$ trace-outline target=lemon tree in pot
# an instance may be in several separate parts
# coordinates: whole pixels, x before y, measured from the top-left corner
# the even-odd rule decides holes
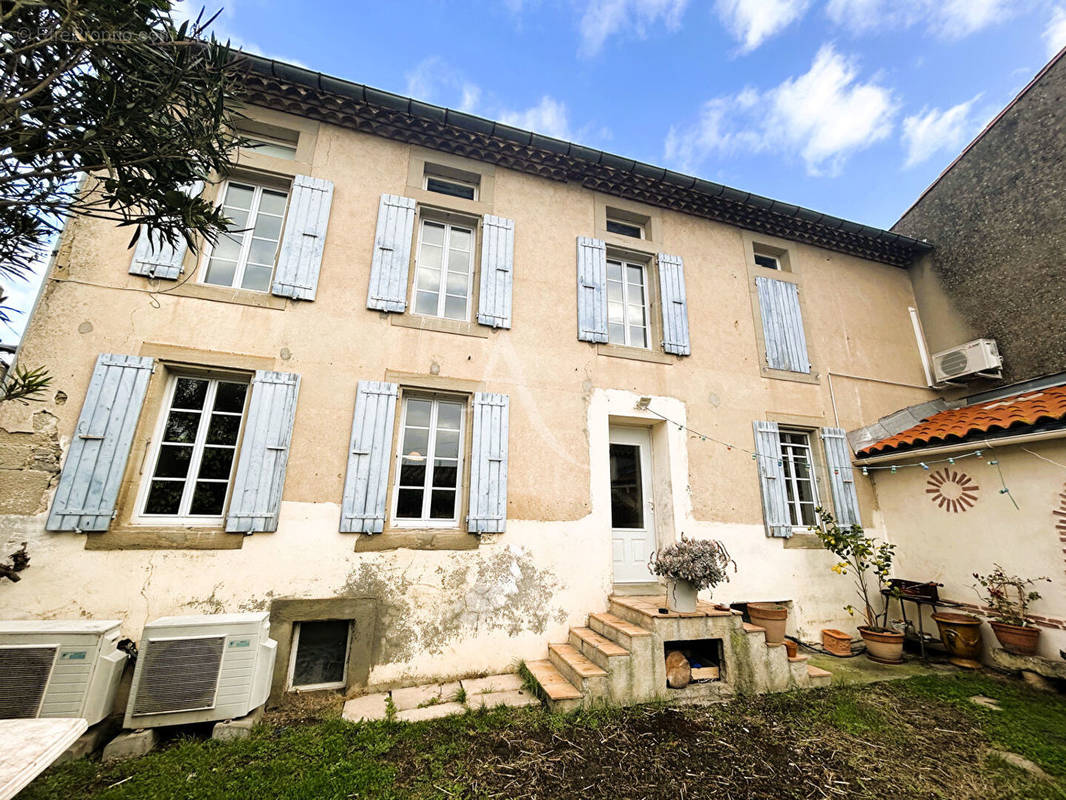
[[[987,575],[973,574],[983,592],[977,590],[985,606],[992,611],[990,624],[1000,644],[1007,652],[1018,655],[1032,655],[1036,653],[1039,642],[1040,630],[1027,619],[1029,605],[1034,601],[1040,599],[1041,595],[1030,588],[1038,581],[1051,581],[1046,577],[1031,579],[1007,574],[1000,565],[994,564],[994,570]]]
[[[895,546],[866,536],[862,527],[854,524],[846,528],[839,526],[832,514],[822,507],[816,510],[822,526],[812,526],[811,531],[817,535],[824,547],[840,559],[831,569],[841,575],[852,575],[862,604],[861,611],[865,624],[857,627],[866,645],[867,656],[876,662],[897,664],[902,662],[904,637],[902,633],[889,629],[887,625],[888,600],[880,591],[886,586],[891,570]],[[876,613],[870,596],[881,598],[882,612]],[[855,613],[855,606],[849,605],[844,608],[851,614]]]
[[[687,539],[683,533],[680,542],[653,552],[649,560],[649,570],[655,575],[666,578],[668,582],[667,606],[673,612],[695,612],[697,607],[697,595],[700,590],[716,587],[720,582],[728,581],[728,568],[731,564],[736,572],[736,565],[722,542],[717,540],[697,539]]]

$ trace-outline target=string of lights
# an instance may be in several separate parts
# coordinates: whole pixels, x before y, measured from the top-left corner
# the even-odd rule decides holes
[[[951,465],[969,458],[982,458],[986,450],[993,451],[986,464],[995,468],[1001,484],[1000,493],[1008,496],[1015,508],[1020,508],[1006,483],[999,461],[995,456],[993,446],[987,443],[983,448],[938,459],[927,459],[915,463],[880,465],[861,465],[861,472],[865,477],[873,471],[887,471],[891,474],[896,474],[899,470],[913,468],[929,471],[932,465],[945,463]],[[761,458],[776,461],[778,466],[783,466],[784,458],[763,454],[701,432],[676,421],[643,404],[642,409],[648,411],[668,423],[676,426],[678,430],[686,432],[693,437],[705,442],[713,442],[726,448],[727,452],[735,450],[750,455],[753,462]],[[834,469],[834,474],[838,474],[839,470]]]

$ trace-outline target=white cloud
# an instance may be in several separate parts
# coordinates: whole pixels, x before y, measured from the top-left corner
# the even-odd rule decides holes
[[[545,94],[537,104],[524,110],[516,111],[504,111],[499,114],[499,122],[526,130],[561,139],[569,139],[573,138],[569,122],[567,109],[565,104]]]
[[[465,79],[461,72],[448,64],[438,56],[431,56],[424,59],[405,75],[406,81],[406,94],[419,100],[449,105],[465,112],[474,113],[480,104],[482,91],[479,86]]]
[[[960,151],[962,147],[972,136],[977,126],[973,113],[973,108],[980,95],[945,110],[935,108],[923,108],[919,114],[909,116],[904,119],[902,125],[902,137],[907,153],[904,166],[908,168],[923,162],[939,152],[946,151],[954,154]]]
[[[1048,26],[1045,30],[1043,36],[1047,48],[1046,52],[1049,59],[1053,57],[1066,46],[1066,5],[1054,7]]]
[[[667,30],[675,31],[679,28],[688,0],[588,0],[579,27],[582,40],[580,51],[582,55],[591,56],[599,52],[608,38],[617,34],[632,35],[639,38],[645,36],[648,28],[661,20]]]
[[[764,91],[748,88],[736,95],[715,98],[706,103],[697,122],[689,125],[671,127],[665,142],[665,158],[691,171],[713,153],[754,152],[781,152],[801,156],[810,175],[837,174],[849,155],[887,137],[892,131],[898,104],[892,92],[873,80],[860,82],[857,64],[836,52],[831,45],[824,45],[817,54],[809,71]]]
[[[910,27],[916,25],[928,27],[931,32],[943,39],[959,39],[1005,19],[1011,14],[1012,6],[1010,0],[829,0],[825,10],[831,20],[856,32],[867,32],[874,29]]]
[[[805,12],[809,4],[809,0],[717,0],[717,12],[722,21],[740,43],[742,52],[749,52],[757,48],[762,42],[771,37],[801,17]]]

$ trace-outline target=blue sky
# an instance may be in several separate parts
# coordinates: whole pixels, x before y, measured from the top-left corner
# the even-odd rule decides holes
[[[1066,0],[503,0],[481,3],[434,0],[354,2],[304,0],[298,7],[285,0],[233,0],[223,5],[215,33],[246,49],[320,71],[725,183],[735,187],[881,227],[889,227],[955,155],[1066,43]],[[32,295],[33,286],[10,287],[15,304]],[[185,2],[178,7],[182,15],[201,6]]]

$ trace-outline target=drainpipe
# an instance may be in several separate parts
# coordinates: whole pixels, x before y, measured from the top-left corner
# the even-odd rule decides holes
[[[839,428],[839,419],[838,415],[834,389],[832,380],[833,376],[855,380],[878,383],[909,388],[928,390],[932,387],[928,385],[920,385],[887,379],[862,376],[828,370],[826,372],[828,384],[830,392],[834,418],[834,425]]]
[[[932,387],[934,383],[931,367],[931,360],[917,308],[913,307],[908,307],[908,309],[911,319],[915,337],[922,363],[923,369],[928,387]]]

